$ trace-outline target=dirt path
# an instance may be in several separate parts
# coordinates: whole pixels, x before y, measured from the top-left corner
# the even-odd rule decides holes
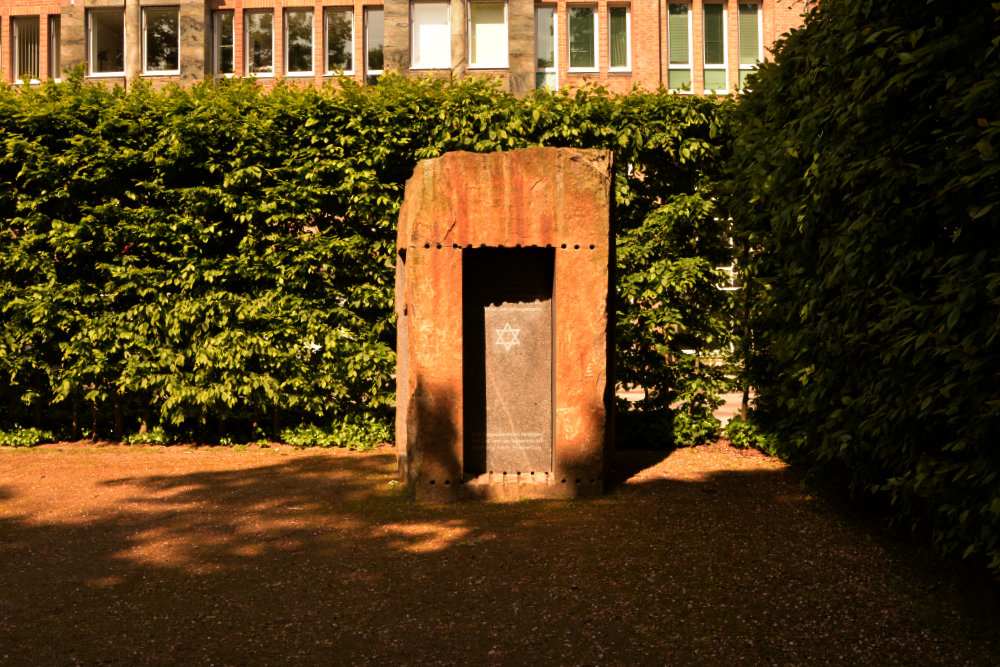
[[[990,664],[998,653],[997,623],[971,609],[949,586],[797,486],[794,474],[777,461],[719,445],[679,451],[639,472],[639,454],[619,459],[619,473],[628,480],[603,499],[417,507],[404,501],[394,480],[394,450],[360,454],[325,450],[60,446],[0,451],[0,664],[340,664],[365,662],[443,664]]]

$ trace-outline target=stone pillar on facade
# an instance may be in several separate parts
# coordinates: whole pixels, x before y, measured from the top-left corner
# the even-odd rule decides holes
[[[467,31],[468,23],[466,4],[466,0],[451,0],[450,9],[451,53],[452,73],[457,77],[461,77],[466,73],[468,66],[468,49],[469,39]]]
[[[534,0],[509,0],[509,91],[519,97],[523,97],[535,88],[535,31]]]
[[[71,6],[62,6],[60,20],[60,53],[61,67],[71,71],[86,61],[87,57],[86,53],[85,26],[85,11],[82,4]]]
[[[126,0],[124,21],[125,35],[125,65],[126,85],[129,85],[139,77],[142,71],[141,52],[141,33],[142,27],[139,0]]]
[[[410,63],[410,5],[409,0],[384,0],[384,70],[392,70],[404,74],[409,73]]]
[[[211,45],[212,27],[204,0],[182,3],[179,12],[180,44],[180,81],[182,85],[195,83],[211,72]]]

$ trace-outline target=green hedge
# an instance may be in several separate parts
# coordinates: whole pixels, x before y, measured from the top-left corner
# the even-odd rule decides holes
[[[857,495],[880,502],[896,524],[928,535],[940,552],[986,556],[1000,569],[1000,391],[997,378],[1000,367],[1000,116],[1000,4],[883,1],[826,2],[780,44],[773,64],[764,65],[738,109],[741,128],[733,166],[734,211],[749,285],[752,336],[748,340],[748,374],[758,391],[758,422],[780,436],[772,442],[786,458],[808,462],[816,472],[846,481]]]
[[[0,372],[7,409],[0,412],[0,425],[44,424],[62,438],[89,434],[120,439],[147,431],[163,438],[246,442],[265,434],[326,432],[325,442],[389,440],[394,366],[393,276],[395,223],[405,182],[417,161],[454,150],[493,151],[540,145],[612,148],[617,160],[615,191],[619,232],[620,380],[649,387],[651,397],[636,409],[663,412],[680,397],[687,420],[703,430],[710,421],[703,394],[724,382],[718,368],[695,363],[695,354],[726,345],[728,304],[713,287],[718,280],[714,267],[728,262],[724,221],[708,190],[727,155],[730,105],[721,101],[644,92],[612,97],[599,90],[537,94],[519,101],[488,81],[411,80],[387,75],[376,87],[361,87],[345,80],[319,90],[280,86],[268,93],[246,80],[156,91],[139,84],[127,92],[86,85],[79,73],[60,84],[0,90]],[[666,367],[662,359],[672,355],[681,361]]]

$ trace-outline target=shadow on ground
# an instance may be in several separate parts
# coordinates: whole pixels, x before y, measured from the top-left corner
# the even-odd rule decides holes
[[[618,469],[636,478],[595,500],[423,506],[407,503],[392,482],[395,463],[392,450],[364,455],[302,455],[245,469],[173,471],[191,464],[178,451],[150,457],[149,476],[117,476],[112,466],[79,473],[77,492],[101,497],[101,503],[79,515],[54,518],[24,509],[0,512],[0,664],[212,664],[455,663],[659,664],[674,663],[988,663],[998,647],[987,628],[933,580],[909,571],[873,539],[844,523],[820,501],[800,492],[787,469],[687,471],[670,477],[639,469],[641,454],[631,453]],[[19,498],[18,465],[36,455],[6,456],[7,470],[0,475],[0,510]]]

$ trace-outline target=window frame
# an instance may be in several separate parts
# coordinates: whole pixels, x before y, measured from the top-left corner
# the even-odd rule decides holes
[[[329,68],[329,17],[336,13],[345,14],[349,17],[350,43],[349,51],[350,63],[350,68],[342,70],[343,75],[353,75],[356,70],[356,56],[355,52],[356,44],[356,39],[354,7],[350,5],[348,6],[323,6],[323,70],[325,76],[333,76],[337,71]]]
[[[283,8],[282,19],[284,77],[311,77],[315,75],[316,42],[315,35],[315,8],[311,6],[292,6]],[[290,45],[289,34],[289,14],[310,14],[309,29],[310,44],[309,51],[309,60],[310,66],[308,70],[290,70],[289,49]]]
[[[538,79],[538,74],[551,74],[555,75],[556,86],[552,90],[558,90],[559,74],[559,18],[558,5],[554,4],[540,4],[535,6],[535,89],[539,88]],[[549,67],[538,67],[538,14],[539,10],[550,10],[552,13],[552,57],[553,66]]]
[[[180,7],[175,5],[152,5],[141,7],[140,29],[141,69],[141,76],[176,76],[180,74],[180,56],[181,34]],[[177,68],[168,70],[149,70],[148,65],[147,12],[152,11],[157,11],[173,10],[176,16],[177,24]]]
[[[608,60],[609,72],[630,72],[632,68],[631,11],[631,3],[614,3],[607,5]],[[623,66],[613,66],[611,63],[611,44],[612,40],[611,25],[611,11],[614,9],[625,9],[626,51],[626,64]]]
[[[730,93],[728,66],[729,62],[728,25],[728,2],[705,2],[702,6],[702,54],[703,84],[702,89],[705,94],[726,94]],[[706,39],[707,33],[705,12],[708,6],[721,6],[722,14],[722,48],[723,60],[721,64],[706,62]],[[710,71],[714,72],[721,71],[725,74],[725,87],[720,89],[711,89],[707,87],[705,74]]]
[[[86,44],[87,66],[87,76],[96,78],[113,77],[126,77],[125,64],[126,42],[125,15],[125,7],[95,7],[86,9]],[[95,43],[93,31],[94,17],[101,14],[119,14],[121,19],[122,70],[98,71],[94,69],[94,51]]]
[[[384,47],[385,43],[384,28],[384,6],[372,6],[364,8],[363,19],[363,64],[365,83],[376,81],[378,77],[382,75],[384,71]],[[381,42],[383,50],[383,68],[375,69],[371,69],[370,62],[371,43],[370,36],[370,16],[372,12],[377,12],[381,14],[382,18],[382,33]]]
[[[600,58],[599,57],[599,47],[600,37],[598,17],[599,13],[599,6],[594,4],[567,4],[566,9],[567,35],[567,57],[568,72],[590,73],[599,71]],[[572,31],[570,27],[571,14],[574,9],[590,9],[592,13],[593,27],[593,65],[583,67],[573,66],[572,61]]]
[[[436,70],[451,69],[452,61],[451,45],[450,41],[451,33],[451,9],[450,2],[438,0],[411,0],[410,5],[410,70]],[[417,48],[416,30],[418,25],[415,19],[415,6],[441,5],[446,8],[447,15],[446,22],[448,38],[448,59],[446,64],[431,63],[425,64],[416,62]]]
[[[275,39],[274,20],[274,8],[267,8],[265,9],[247,9],[243,11],[244,55],[244,70],[247,76],[259,78],[273,78],[275,75],[275,62],[274,43]],[[251,42],[249,38],[250,23],[246,18],[251,15],[266,15],[271,14],[271,58],[270,71],[251,71],[251,60],[250,56]]]
[[[667,35],[668,39],[667,52],[667,85],[669,91],[681,94],[694,94],[693,41],[693,2],[689,1],[685,2],[667,2]],[[688,9],[685,13],[687,26],[687,54],[688,58],[686,63],[673,63],[670,59],[670,46],[669,42],[670,28],[670,5],[685,5]],[[683,71],[687,71],[691,85],[690,89],[686,90],[679,88],[670,88],[669,74],[671,70]]]
[[[236,73],[235,48],[235,10],[215,10],[212,14],[213,28],[213,75],[218,78],[230,78],[234,77]],[[223,73],[220,69],[220,39],[222,32],[220,23],[220,19],[225,16],[229,16],[232,20],[231,31],[232,55],[232,71]]]
[[[22,22],[27,23],[33,21],[35,25],[35,56],[38,73],[28,79],[28,83],[35,84],[40,83],[41,75],[40,63],[41,47],[41,29],[41,15],[16,15],[11,17],[11,28],[10,33],[12,80],[17,84],[25,83],[21,75],[19,64],[20,40],[18,24]]]
[[[468,0],[466,4],[468,48],[469,60],[469,69],[509,69],[510,31],[509,0]],[[472,6],[478,4],[499,4],[503,4],[504,12],[504,49],[502,59],[485,63],[473,62],[474,50],[473,51]]]
[[[739,90],[743,90],[743,73],[756,70],[760,62],[763,61],[763,7],[761,2],[737,2],[737,12],[738,18],[740,5],[755,5],[757,8],[756,13],[757,43],[758,49],[757,62],[753,64],[743,64],[741,55],[738,59],[737,86]],[[739,31],[739,21],[737,21],[738,31],[738,47],[742,47],[742,31]]]

